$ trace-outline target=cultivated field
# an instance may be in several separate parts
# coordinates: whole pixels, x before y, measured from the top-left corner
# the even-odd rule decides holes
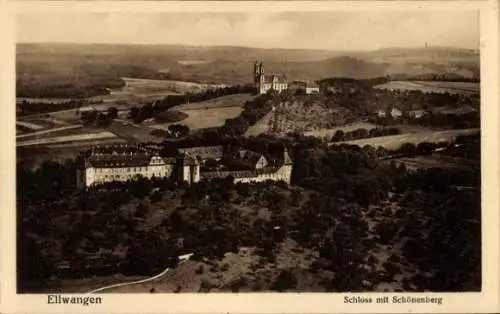
[[[463,94],[469,95],[472,94],[480,94],[480,83],[464,82],[436,81],[392,81],[387,83],[378,85],[374,87],[379,89],[398,90],[404,91],[407,90],[419,90],[423,92],[432,93],[430,92],[438,93]]]
[[[182,93],[176,89],[176,85],[170,81],[145,79],[128,78],[124,77],[125,85],[123,88],[116,88],[108,89],[109,93],[108,95],[99,96],[95,96],[89,99],[96,102],[101,101],[105,103],[114,103],[117,107],[121,108],[128,105],[139,105],[141,102],[158,100],[170,95],[176,95]]]
[[[16,121],[16,125],[18,125],[22,127],[36,131],[39,130],[43,130],[44,128],[44,126],[43,126],[29,122],[23,121]]]
[[[49,97],[45,98],[25,97],[18,97],[17,96],[16,101],[17,104],[21,104],[23,101],[35,103],[44,103],[48,105],[53,104],[60,104],[69,102],[74,100],[76,99],[68,98],[51,98]]]
[[[178,63],[185,66],[196,65],[208,63],[212,62],[208,60],[179,60]]]
[[[114,106],[120,109],[124,109],[151,101],[160,100],[169,95],[178,95],[188,93],[195,93],[203,91],[210,88],[223,87],[218,85],[197,83],[195,82],[168,80],[163,80],[145,79],[124,77],[121,79],[125,81],[125,88],[108,89],[111,94],[100,96],[96,96],[89,99],[89,101],[96,102],[113,103]]]
[[[208,109],[230,107],[243,107],[246,102],[251,100],[255,98],[255,96],[250,94],[237,94],[233,95],[228,95],[205,101],[197,102],[193,103],[185,104],[175,107],[176,110],[185,110],[204,109]]]
[[[409,168],[416,169],[436,168],[459,169],[463,169],[467,170],[476,168],[480,168],[479,162],[472,162],[468,160],[456,158],[444,158],[438,155],[433,155],[429,156],[405,157],[386,161],[389,162],[396,162],[404,165]]]
[[[418,144],[424,142],[431,142],[435,143],[440,142],[450,142],[456,139],[457,136],[478,134],[479,130],[477,127],[472,129],[466,129],[454,130],[440,131],[428,132],[412,133],[390,136],[377,137],[357,140],[347,141],[335,143],[335,144],[339,144],[343,143],[362,146],[369,145],[377,147],[381,146],[387,149],[396,149],[405,143],[409,143]]]
[[[161,138],[151,135],[151,131],[154,130],[144,125],[137,125],[130,123],[126,121],[118,120],[114,120],[108,128],[109,130],[121,138],[125,139],[129,141],[138,142],[155,142],[161,140]]]
[[[240,107],[224,107],[222,108],[199,109],[185,110],[181,110],[189,116],[180,122],[175,123],[157,124],[149,126],[155,129],[160,129],[164,130],[168,129],[168,125],[181,123],[179,124],[187,125],[191,130],[195,130],[218,127],[222,126],[225,123],[226,119],[236,118],[241,113],[243,109]]]
[[[76,123],[80,123],[81,119],[80,114],[78,114],[76,109],[68,109],[70,110],[65,110],[48,113],[51,119],[55,119],[62,122],[70,124]],[[96,109],[94,110],[100,110],[101,108],[97,106],[92,107]]]
[[[16,144],[17,147],[31,146],[38,145],[45,145],[52,144],[69,142],[86,141],[91,141],[112,138],[117,136],[110,132],[106,131],[102,131],[97,133],[93,133],[69,135],[56,137],[37,139],[22,141],[18,141]]]
[[[42,130],[23,134],[15,136],[17,140],[33,139],[38,138],[49,136],[52,136],[50,137],[61,135],[61,132],[66,132],[66,133],[70,130],[78,129],[82,127],[82,125],[80,124],[74,124],[76,125],[71,125],[60,127]]]

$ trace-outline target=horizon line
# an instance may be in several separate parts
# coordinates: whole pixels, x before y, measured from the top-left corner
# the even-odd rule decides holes
[[[235,48],[244,49],[267,50],[279,50],[312,51],[335,52],[365,52],[386,50],[407,49],[446,49],[465,50],[475,52],[480,52],[480,48],[471,48],[469,47],[429,45],[405,47],[401,46],[391,46],[380,48],[362,50],[358,49],[349,50],[341,49],[336,50],[320,48],[302,48],[280,47],[267,48],[263,47],[258,47],[235,45],[226,44],[224,45],[200,45],[180,44],[158,43],[133,43],[89,42],[85,43],[77,42],[70,42],[56,41],[52,42],[46,41],[48,42],[16,42],[16,45],[71,45],[92,45],[137,46],[175,46],[193,48]]]

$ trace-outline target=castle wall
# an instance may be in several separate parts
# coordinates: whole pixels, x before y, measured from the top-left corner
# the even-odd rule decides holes
[[[95,183],[96,180],[95,175],[95,169],[92,167],[90,167],[85,169],[85,179],[84,181],[86,186],[90,186]]]
[[[159,165],[136,167],[103,168],[87,168],[85,171],[85,179],[83,184],[88,187],[96,183],[100,183],[116,181],[123,181],[132,180],[138,178],[139,176],[150,179],[154,177],[171,177],[173,170],[173,165],[167,164]]]
[[[276,181],[283,181],[290,185],[291,179],[292,166],[288,165],[282,165],[276,172],[272,173],[268,173],[260,174],[254,177],[240,177],[234,179],[234,183],[239,183],[237,182],[243,183],[260,182],[264,182],[269,180]]]

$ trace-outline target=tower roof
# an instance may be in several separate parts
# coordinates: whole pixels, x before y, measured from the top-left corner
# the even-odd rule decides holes
[[[286,165],[291,165],[293,164],[292,160],[289,155],[288,152],[287,148],[285,146],[284,152],[283,159],[284,157],[283,164]]]

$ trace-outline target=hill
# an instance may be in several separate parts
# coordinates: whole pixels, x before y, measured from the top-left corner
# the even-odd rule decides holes
[[[251,73],[254,60],[264,61],[266,73],[283,73],[291,80],[298,79],[317,80],[331,77],[372,78],[390,75],[427,75],[448,73],[460,77],[470,78],[479,77],[479,52],[464,49],[446,48],[400,49],[387,49],[365,52],[280,49],[265,49],[223,46],[211,47],[194,47],[170,45],[43,44],[17,44],[17,54],[18,96],[34,97],[39,96],[48,96],[61,97],[70,94],[84,97],[97,94],[106,94],[106,88],[122,86],[121,77],[129,77],[155,79],[172,79],[208,83],[219,83],[242,84],[251,82]],[[60,93],[54,92],[55,88],[67,90]]]

